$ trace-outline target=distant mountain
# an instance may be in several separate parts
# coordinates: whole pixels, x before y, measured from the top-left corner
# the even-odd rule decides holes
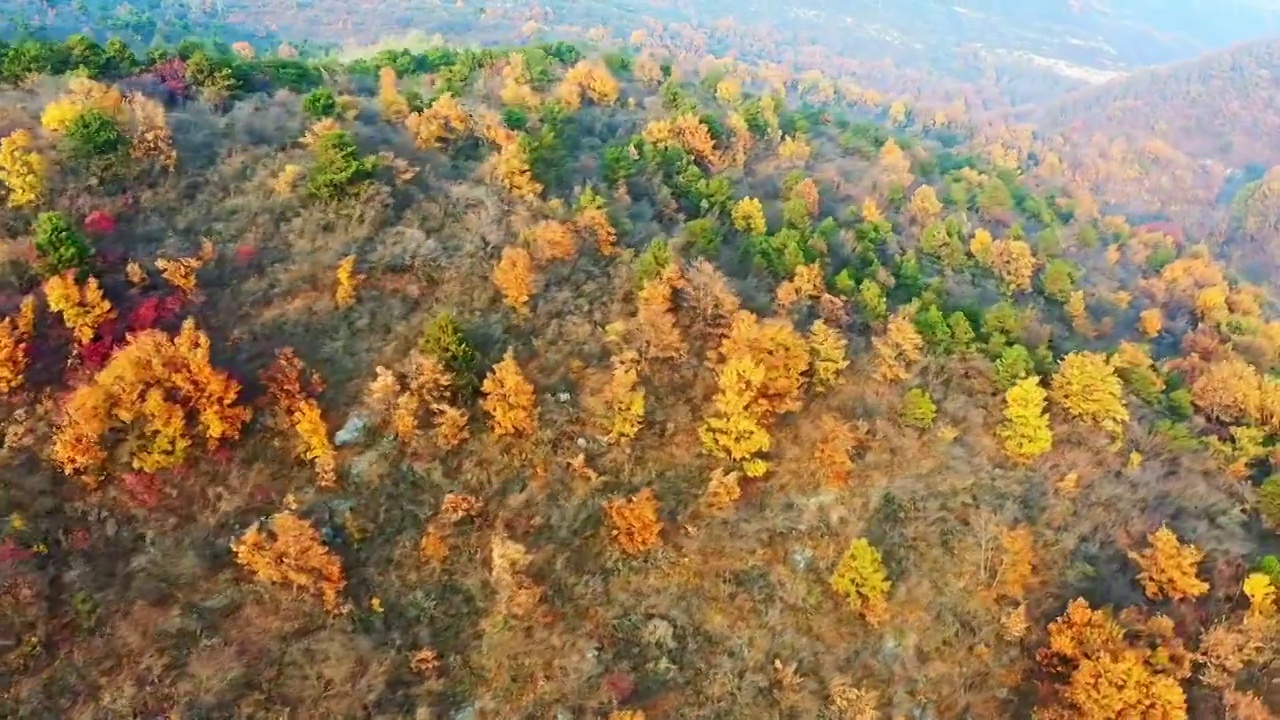
[[[1142,142],[1159,141],[1196,160],[1214,160],[1236,168],[1253,164],[1280,165],[1280,38],[1241,45],[1172,66],[1138,71],[1126,78],[1076,92],[1024,116],[1043,131],[1078,137],[1096,134]]]

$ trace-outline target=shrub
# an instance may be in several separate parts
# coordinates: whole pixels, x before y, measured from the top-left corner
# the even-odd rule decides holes
[[[66,130],[66,138],[69,153],[74,157],[84,160],[105,158],[116,155],[128,147],[129,141],[114,120],[100,110],[91,108],[80,113],[71,121]]]
[[[328,88],[318,88],[304,97],[302,105],[303,111],[310,117],[317,119],[337,117],[339,110],[337,99],[332,90]]]
[[[900,420],[904,426],[925,430],[932,426],[936,416],[936,406],[928,391],[922,388],[911,388],[905,395],[900,411]]]
[[[371,178],[376,165],[375,158],[360,158],[355,143],[347,131],[338,130],[321,135],[314,147],[315,165],[308,181],[308,190],[321,200],[336,200],[347,196],[358,186]]]
[[[462,327],[452,313],[445,311],[437,315],[426,327],[421,344],[426,353],[433,356],[446,365],[453,374],[460,385],[469,388],[475,384],[477,357],[473,345],[465,336]]]
[[[45,212],[38,215],[35,227],[35,247],[39,256],[42,272],[47,276],[56,275],[68,270],[85,270],[89,265],[93,254],[83,236],[75,230],[69,220],[59,212]]]
[[[1265,523],[1274,527],[1280,528],[1280,475],[1272,475],[1259,488],[1259,511]]]

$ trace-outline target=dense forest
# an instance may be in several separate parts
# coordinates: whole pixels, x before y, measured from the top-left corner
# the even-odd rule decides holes
[[[1280,711],[1280,324],[1265,262],[1280,225],[1280,171],[1222,166],[1220,177],[1172,173],[1200,151],[1187,145],[1166,166],[1137,164],[1123,143],[1104,163],[1071,143],[1080,136],[1022,125],[913,90],[880,91],[838,60],[824,68],[670,44],[656,27],[568,42],[529,32],[487,41],[314,54],[281,39],[128,37],[101,32],[0,42],[0,460],[7,470],[0,498],[0,713],[11,718],[842,718],[1270,718]],[[1129,143],[1155,144],[1138,116]],[[1219,208],[1211,220],[1191,222],[1193,208]]]

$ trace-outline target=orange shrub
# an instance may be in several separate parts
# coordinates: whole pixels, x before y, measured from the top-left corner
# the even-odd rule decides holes
[[[84,345],[90,343],[101,324],[117,315],[101,290],[96,278],[90,277],[82,288],[76,281],[72,270],[63,274],[49,277],[44,284],[46,299],[50,310],[61,315],[64,324],[71,332],[77,343]]]
[[[267,583],[285,585],[320,597],[326,609],[332,612],[342,612],[346,609],[340,597],[346,583],[340,558],[323,543],[320,533],[308,522],[287,511],[272,515],[264,529],[262,522],[255,523],[237,540],[231,544],[236,563],[253,573],[257,580]]]
[[[210,364],[210,342],[189,317],[175,337],[158,330],[149,330],[131,335],[128,344],[116,352],[91,382],[76,389],[64,404],[62,416],[52,442],[52,458],[67,475],[80,475],[89,485],[96,485],[110,454],[99,443],[109,436],[130,448],[131,463],[134,468],[148,473],[181,464],[196,436],[203,436],[209,448],[238,437],[240,429],[250,417],[249,409],[236,404],[240,390],[239,384]]]
[[[646,488],[630,498],[607,501],[604,506],[605,515],[613,541],[623,552],[633,555],[644,553],[660,544],[663,525],[658,516],[659,505],[652,488]]]
[[[536,432],[538,425],[538,411],[535,388],[525,377],[515,359],[513,349],[508,348],[502,361],[493,367],[486,377],[481,388],[484,398],[480,404],[491,419],[490,425],[494,434],[501,436],[527,436]]]

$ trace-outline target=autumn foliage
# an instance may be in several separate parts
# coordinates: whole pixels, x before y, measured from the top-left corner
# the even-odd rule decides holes
[[[1053,437],[1045,407],[1047,394],[1041,386],[1039,377],[1034,375],[1020,381],[1005,393],[1004,420],[996,431],[1007,454],[1017,462],[1030,462],[1051,449]]]
[[[111,304],[106,298],[96,278],[90,277],[82,286],[76,282],[73,272],[69,271],[63,274],[52,276],[45,281],[44,290],[49,309],[62,317],[63,324],[69,329],[77,343],[84,345],[91,342],[101,324],[117,316]]]
[[[38,204],[43,198],[48,168],[48,163],[35,147],[35,138],[29,130],[19,129],[0,139],[0,181],[8,190],[8,206],[16,208],[28,207]]]
[[[1138,629],[1143,635],[1154,634],[1158,642],[1154,648],[1130,638],[1131,632],[1114,620],[1109,610],[1093,610],[1083,598],[1071,601],[1062,617],[1049,624],[1048,643],[1036,653],[1042,666],[1061,681],[1051,701],[1037,710],[1037,717],[1047,720],[1114,720],[1118,718],[1160,718],[1164,720],[1186,720],[1187,716],[1185,693],[1179,682],[1190,674],[1190,659],[1185,652],[1179,657],[1170,657],[1170,649],[1160,646],[1159,641],[1170,641],[1172,623],[1157,616]]]
[[[0,395],[6,395],[21,387],[25,381],[24,375],[30,360],[30,351],[29,344],[33,336],[35,327],[35,296],[26,296],[17,313],[0,320]]]
[[[130,336],[129,342],[112,356],[104,368],[89,383],[76,389],[67,400],[50,449],[54,460],[66,474],[80,476],[91,485],[97,485],[112,453],[100,443],[108,437],[122,442],[128,450],[129,464],[138,471],[153,472],[182,464],[194,443],[202,437],[209,449],[236,438],[250,415],[249,409],[237,404],[240,385],[210,364],[210,341],[189,318],[175,337],[158,330],[147,330]]]
[[[313,371],[304,385],[303,376],[306,369],[291,347],[277,351],[275,360],[262,374],[261,378],[271,399],[276,416],[274,420],[279,429],[286,432],[291,431],[294,438],[292,451],[295,456],[312,464],[316,472],[318,486],[331,487],[337,484],[336,452],[318,404],[314,397],[324,389],[319,374]]]
[[[514,350],[509,348],[501,361],[493,367],[485,379],[481,389],[484,396],[482,407],[490,417],[490,425],[494,434],[501,436],[527,436],[534,433],[538,426],[538,412],[535,389],[525,377],[515,359]]]
[[[832,590],[845,599],[851,608],[872,626],[878,626],[886,620],[888,615],[887,596],[893,584],[888,579],[879,551],[864,538],[856,538],[851,543],[832,573],[829,581]]]
[[[1122,382],[1105,356],[1095,352],[1074,352],[1064,357],[1051,380],[1050,398],[1072,417],[1085,423],[1097,427],[1117,436],[1123,435],[1129,416],[1124,400]]]
[[[639,555],[655,547],[661,543],[662,522],[658,516],[659,505],[652,488],[646,488],[629,498],[609,500],[604,506],[604,511],[613,541],[620,550],[631,555]]]
[[[346,583],[340,558],[323,543],[319,531],[310,523],[288,510],[271,516],[268,520],[255,523],[231,545],[236,563],[250,572],[261,582],[287,586],[295,590],[318,596],[329,612],[343,612],[345,608],[341,595]]]
[[[1130,552],[1129,556],[1140,568],[1138,579],[1148,598],[1155,600],[1166,598],[1176,600],[1186,598],[1196,598],[1208,592],[1209,584],[1197,578],[1197,566],[1205,554],[1193,545],[1182,544],[1175,533],[1163,526],[1148,536],[1149,547],[1142,551]]]

